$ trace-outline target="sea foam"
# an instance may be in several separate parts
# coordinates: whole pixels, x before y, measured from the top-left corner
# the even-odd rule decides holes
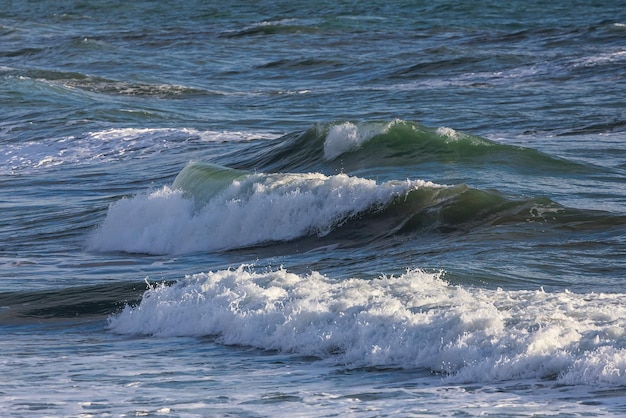
[[[364,212],[382,208],[394,199],[420,187],[442,187],[422,180],[391,181],[379,184],[375,181],[341,174],[333,176],[327,176],[317,173],[301,174],[250,174],[235,180],[208,200],[199,202],[181,190],[173,189],[166,186],[159,190],[123,199],[110,206],[106,219],[89,241],[89,247],[94,250],[160,254],[223,250],[244,247],[274,241],[285,241],[309,235],[325,235],[352,217]],[[215,188],[214,180],[208,179],[206,188]]]
[[[327,160],[333,160],[344,153],[358,149],[365,143],[374,137],[378,135],[386,133],[389,129],[396,121],[386,123],[376,122],[361,123],[357,124],[350,122],[344,122],[330,127],[324,143],[324,158]]]
[[[261,132],[229,131],[202,131],[193,129],[155,128],[112,128],[98,131],[87,132],[81,135],[56,138],[47,138],[42,140],[11,143],[5,144],[0,152],[0,174],[27,173],[57,166],[96,164],[142,158],[175,148],[183,148],[191,143],[248,141],[254,139],[263,139],[276,138],[273,134]]]
[[[305,275],[294,274],[284,270],[258,272],[247,265],[238,268],[188,276],[171,286],[157,285],[146,291],[140,304],[109,318],[109,327],[115,333],[166,336],[215,336],[219,342],[315,356],[327,361],[361,367],[427,368],[452,382],[487,382],[523,379],[548,379],[564,384],[590,384],[625,385],[626,379],[626,294],[579,294],[564,292],[487,290],[448,284],[443,273],[410,270],[399,276],[383,276],[373,279],[336,280],[316,272]]]

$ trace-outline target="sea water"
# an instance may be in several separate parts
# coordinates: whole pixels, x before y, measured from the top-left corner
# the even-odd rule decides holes
[[[582,1],[449,2],[445,1],[301,2],[105,1],[14,1],[0,7],[0,407],[6,416],[618,416],[626,412],[626,3]]]

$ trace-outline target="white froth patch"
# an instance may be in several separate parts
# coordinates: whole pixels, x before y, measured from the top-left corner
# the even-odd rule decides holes
[[[185,226],[190,224],[193,216],[194,204],[192,200],[183,198],[181,191],[173,190],[168,187],[164,187],[160,190],[133,198],[122,199],[110,207],[107,217],[102,225],[90,239],[89,243],[90,249],[105,251],[124,251],[138,253],[151,253],[164,254],[174,252],[177,237],[186,232]],[[178,219],[177,223],[169,220]]]
[[[88,132],[83,135],[7,144],[0,151],[0,174],[11,174],[49,168],[61,165],[73,165],[98,164],[135,158],[143,158],[167,149],[187,146],[191,142],[224,142],[247,141],[254,139],[270,139],[278,136],[274,134],[239,131],[199,131],[194,129],[154,128],[117,128]]]
[[[626,294],[578,294],[563,292],[485,290],[451,285],[441,278],[443,274],[412,270],[398,277],[383,276],[372,280],[334,280],[316,272],[306,275],[293,274],[283,270],[259,273],[243,266],[235,270],[225,270],[188,276],[172,286],[157,286],[147,290],[139,306],[126,308],[109,319],[110,329],[116,333],[164,336],[217,336],[221,342],[316,356],[333,361],[362,366],[425,368],[444,373],[452,382],[474,382],[519,379],[552,379],[564,384],[626,385]]]
[[[342,154],[351,151],[357,150],[365,143],[374,137],[378,135],[386,133],[392,125],[398,122],[396,120],[389,123],[377,123],[373,122],[356,124],[349,122],[345,122],[331,127],[326,137],[324,145],[324,156],[326,160],[333,160]]]
[[[447,127],[440,127],[436,129],[436,134],[447,138],[451,140],[455,140],[459,139],[459,135],[457,131],[451,128]]]
[[[241,180],[237,180],[198,209],[193,200],[184,196],[182,192],[165,187],[155,192],[121,200],[111,206],[104,222],[89,241],[90,249],[105,251],[119,251],[160,254],[223,250],[248,246],[266,242],[290,240],[309,235],[325,235],[351,217],[367,210],[381,208],[392,201],[395,197],[405,195],[416,188],[437,185],[419,180],[378,184],[372,180],[353,177],[342,174],[329,177],[318,173],[300,174],[250,175]]]
[[[105,142],[112,141],[134,142],[144,146],[149,145],[154,139],[164,137],[175,135],[181,135],[189,137],[196,137],[207,142],[227,142],[248,141],[254,139],[269,139],[277,137],[277,135],[266,133],[259,133],[240,131],[201,131],[194,129],[184,128],[180,129],[168,128],[122,128],[120,129],[111,129],[100,131],[87,133],[87,137]]]
[[[614,63],[626,60],[626,50],[620,50],[618,51],[601,53],[596,55],[589,56],[578,59],[573,62],[574,67],[591,67],[605,64],[610,63]]]

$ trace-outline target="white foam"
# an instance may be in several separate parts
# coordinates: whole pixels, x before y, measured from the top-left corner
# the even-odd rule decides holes
[[[156,138],[160,138],[166,136],[179,135],[189,137],[198,138],[203,141],[210,142],[229,142],[248,141],[254,139],[269,139],[276,138],[278,135],[262,132],[230,131],[204,131],[188,128],[114,128],[106,130],[86,133],[87,139],[94,140],[99,140],[104,142],[111,141],[117,142],[121,141],[126,142],[132,142],[144,147],[152,144]]]
[[[389,203],[393,199],[419,187],[442,187],[420,180],[399,182],[395,181],[378,184],[374,181],[341,174],[329,177],[318,173],[302,174],[252,174],[234,182],[199,208],[196,203],[182,193],[167,187],[149,194],[143,194],[119,201],[111,206],[104,222],[89,242],[90,247],[95,250],[107,251],[111,250],[157,254],[223,250],[248,246],[266,242],[288,240],[312,234],[324,235],[351,217],[367,210],[379,208]]]
[[[617,62],[626,61],[626,50],[620,50],[618,51],[601,53],[594,55],[588,56],[574,60],[572,64],[576,67],[591,67],[604,64]]]
[[[447,127],[440,127],[436,129],[436,134],[447,138],[452,141],[458,140],[459,139],[459,135],[457,131],[451,128]]]
[[[132,158],[141,158],[168,149],[187,146],[189,142],[228,142],[275,138],[275,134],[238,131],[201,131],[193,129],[155,128],[115,128],[98,131],[88,132],[83,135],[23,142],[3,144],[0,154],[0,174],[8,174],[21,173],[63,165],[81,165],[94,163],[98,164]]]
[[[147,291],[138,307],[127,307],[109,320],[110,329],[116,333],[167,336],[217,336],[221,342],[316,356],[335,362],[366,366],[425,368],[444,373],[450,382],[489,382],[516,379],[554,379],[562,384],[626,385],[626,294],[579,294],[563,292],[489,290],[450,285],[443,278],[443,274],[412,270],[398,277],[383,276],[372,280],[361,279],[335,280],[318,273],[299,275],[284,271],[256,272],[250,267],[242,266],[236,269],[196,274],[180,280],[172,286],[157,286]]]
[[[374,122],[360,123],[356,124],[351,122],[346,122],[331,126],[324,142],[324,156],[326,160],[331,160],[335,159],[342,154],[346,152],[358,149],[365,143],[374,137],[378,135],[386,133],[398,121],[390,122]]]

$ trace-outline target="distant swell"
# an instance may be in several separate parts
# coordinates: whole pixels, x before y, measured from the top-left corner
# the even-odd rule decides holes
[[[264,21],[239,30],[230,31],[222,33],[221,37],[232,38],[255,36],[284,35],[304,34],[315,33],[320,30],[315,26],[304,24],[295,19],[284,19],[286,20],[272,21]]]
[[[74,72],[66,72],[47,70],[11,70],[4,73],[15,77],[26,78],[70,89],[77,89],[97,93],[114,95],[152,97],[166,99],[186,98],[213,95],[221,93],[212,91],[178,85],[164,84],[154,84],[110,79]],[[29,54],[37,51],[24,50],[17,53],[19,54]]]

